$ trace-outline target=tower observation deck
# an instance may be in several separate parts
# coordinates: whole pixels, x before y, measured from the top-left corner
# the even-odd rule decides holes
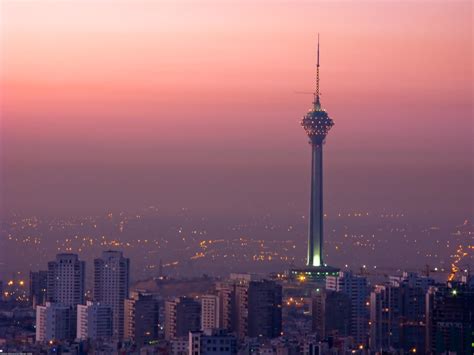
[[[321,107],[320,99],[319,80],[319,70],[320,66],[319,55],[319,34],[318,36],[316,77],[316,89],[314,95],[313,105],[309,111],[303,117],[301,121],[301,125],[304,129],[308,137],[312,152],[311,175],[311,187],[309,217],[308,236],[308,247],[306,268],[296,269],[291,270],[290,273],[301,280],[307,279],[314,280],[325,279],[325,276],[338,273],[339,269],[324,264],[323,243],[324,239],[323,218],[323,144],[328,133],[334,124],[333,120],[329,116],[327,112]]]

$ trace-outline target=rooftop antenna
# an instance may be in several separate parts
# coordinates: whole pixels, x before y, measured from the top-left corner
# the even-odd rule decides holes
[[[316,81],[316,90],[314,94],[315,98],[314,104],[316,109],[319,110],[321,109],[320,101],[320,97],[319,80],[320,82],[319,73],[320,62],[319,45],[320,47],[319,40],[319,34],[318,32],[317,52],[317,62]]]

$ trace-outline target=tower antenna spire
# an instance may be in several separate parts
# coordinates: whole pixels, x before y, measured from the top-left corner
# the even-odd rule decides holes
[[[319,110],[321,109],[320,100],[320,90],[319,86],[320,78],[319,74],[320,60],[320,42],[319,38],[320,36],[318,32],[317,51],[317,56],[316,85],[316,90],[314,95],[315,97],[314,102],[315,108]]]

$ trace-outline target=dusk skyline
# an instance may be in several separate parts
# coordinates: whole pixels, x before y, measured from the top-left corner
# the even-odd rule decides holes
[[[467,0],[335,0],[67,0],[0,0],[0,353],[22,354],[291,355],[474,354],[474,216],[473,3]]]
[[[261,211],[283,215],[288,204],[306,212],[309,187],[308,148],[297,121],[310,107],[311,96],[301,92],[314,91],[316,33],[321,32],[323,47],[322,101],[337,121],[327,146],[326,206],[329,213],[343,209],[400,210],[416,213],[428,212],[462,219],[472,216],[472,27],[470,2],[334,3],[201,2],[154,3],[150,2],[52,2],[44,3],[7,1],[2,3],[2,191],[4,212],[19,211],[38,214],[97,213],[110,209],[132,209],[155,204],[171,209],[190,208],[200,213],[251,214]]]

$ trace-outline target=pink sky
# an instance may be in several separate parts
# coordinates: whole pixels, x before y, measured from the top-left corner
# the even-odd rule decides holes
[[[376,173],[391,165],[391,173],[408,169],[407,185],[429,178],[423,198],[444,189],[443,181],[455,174],[457,187],[446,186],[446,203],[451,203],[472,187],[472,62],[472,1],[153,1],[26,1],[4,0],[1,6],[1,111],[5,202],[13,207],[36,206],[46,197],[38,191],[45,183],[53,195],[61,194],[48,184],[54,174],[42,171],[34,180],[35,169],[48,169],[56,172],[70,169],[67,180],[79,171],[94,169],[105,164],[119,166],[118,170],[101,171],[88,188],[96,191],[116,179],[116,172],[136,168],[159,179],[161,170],[176,169],[176,175],[189,174],[190,166],[204,181],[206,174],[217,174],[225,167],[248,169],[267,168],[284,176],[267,195],[306,196],[306,189],[295,191],[292,184],[305,184],[309,167],[308,145],[298,121],[310,105],[312,96],[296,93],[314,90],[315,36],[321,32],[321,72],[322,102],[336,123],[327,140],[326,165],[330,196],[337,197],[342,171],[360,184],[373,185],[371,181],[364,181],[365,174],[381,179]],[[174,179],[154,184],[157,199],[172,200],[166,193]],[[246,187],[258,190],[264,180],[249,173]],[[62,179],[61,191],[84,186],[79,182],[65,183]],[[116,182],[113,189],[133,188],[123,182]],[[190,194],[191,206],[203,196]],[[57,196],[57,206],[68,202]],[[289,169],[296,169],[298,174],[287,176]],[[361,190],[358,199],[363,199],[366,192]],[[183,178],[182,185],[194,186]],[[213,185],[205,193],[213,195]],[[222,203],[217,196],[212,204]],[[402,181],[399,190],[407,190]]]

